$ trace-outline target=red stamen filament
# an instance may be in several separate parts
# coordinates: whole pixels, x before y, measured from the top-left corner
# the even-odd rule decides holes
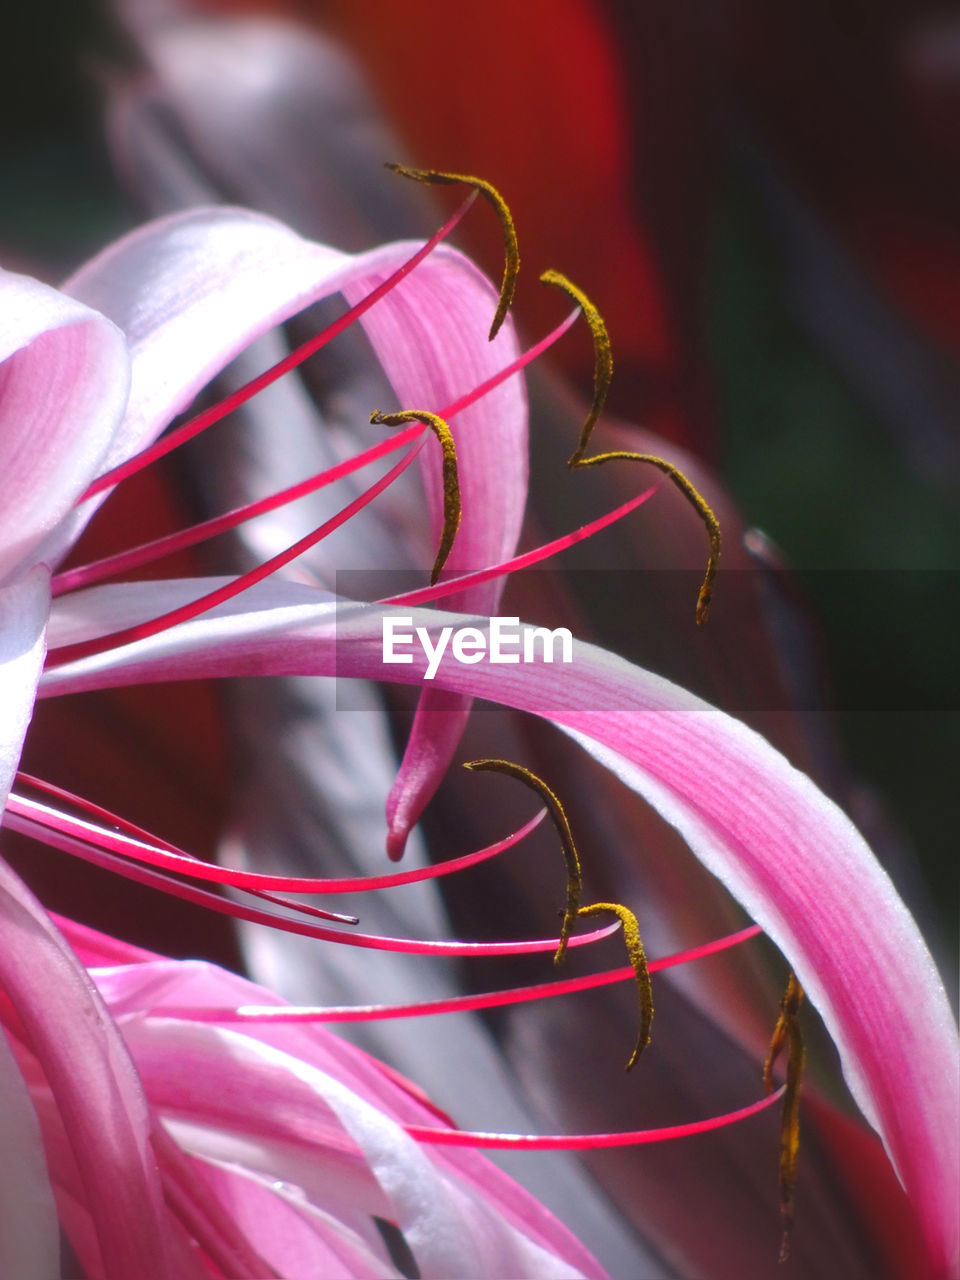
[[[412,461],[416,453],[427,440],[425,434],[418,445],[394,468],[328,522],[277,556],[213,592],[145,623],[106,636],[52,649],[46,667],[58,667],[91,655],[147,638],[190,619],[236,596],[288,563],[342,524],[390,484]],[[467,574],[443,583],[391,597],[378,603],[419,605],[533,565],[590,537],[623,518],[652,497],[657,490],[653,487],[611,511],[568,534],[494,566]]]
[[[319,490],[414,441],[423,432],[419,424],[383,440],[359,454],[275,494],[250,503],[208,520],[88,564],[65,571],[54,576],[51,584],[53,596],[87,586],[153,562],[206,541],[247,521],[292,503]]]
[[[418,422],[328,469],[275,494],[250,503],[217,517],[102,559],[55,575],[52,580],[52,595],[88,586],[199,544],[256,517],[297,501],[395,451],[424,434],[424,426]],[[577,319],[576,308],[549,334],[483,383],[445,408],[439,416],[448,419],[472,405],[536,359],[565,333]]]
[[[342,332],[390,291],[444,240],[449,236],[474,202],[477,193],[471,193],[442,227],[399,268],[342,316],[308,340],[275,365],[180,427],[167,433],[152,445],[97,478],[77,501],[77,506],[106,489],[111,487],[193,438],[237,408],[292,369],[296,367]]]
[[[52,651],[47,666],[57,666],[156,635],[225,603],[266,578],[295,559],[345,523],[397,479],[414,459],[429,437],[425,435],[393,468],[333,517],[282,552],[245,574],[216,589],[186,604],[157,617],[106,636],[58,647]]]
[[[531,1150],[591,1150],[632,1145],[644,1145],[694,1136],[720,1129],[747,1119],[766,1110],[779,1099],[783,1092],[782,1086],[777,1092],[740,1109],[711,1118],[662,1128],[610,1133],[543,1135],[499,1134],[411,1125],[404,1126],[407,1133],[422,1143],[440,1145],[492,1149]]]
[[[195,886],[185,884],[149,867],[133,864],[120,857],[63,832],[42,826],[21,813],[8,810],[5,815],[5,825],[50,846],[117,873],[127,878],[227,915],[322,940],[368,949],[415,954],[450,956],[491,956],[553,952],[558,944],[558,938],[494,942],[466,942],[458,940],[419,940],[341,931],[282,916],[224,898]],[[618,922],[570,939],[570,947],[588,945],[615,932]],[[302,904],[290,903],[298,911]]]
[[[168,867],[178,873],[223,884],[233,884],[233,874],[222,868],[214,868],[191,855],[167,845],[163,848],[152,847],[131,836],[109,831],[12,792],[8,798],[6,811],[11,815],[18,815],[32,825],[31,833],[36,837],[39,830],[55,831],[112,853],[135,858],[142,863]],[[262,900],[312,916],[343,924],[357,925],[357,917],[297,902],[274,892],[267,891],[258,884],[234,886]],[[261,876],[252,878],[282,885],[282,878]],[[114,819],[121,826],[131,827],[120,819]]]
[[[515,846],[537,827],[546,813],[542,809],[515,832],[484,848],[443,862],[401,872],[372,876],[341,878],[291,877],[233,869],[205,862],[108,811],[62,789],[19,772],[16,783],[34,787],[84,809],[89,814],[122,829],[119,833],[14,792],[8,798],[9,813],[17,814],[46,829],[57,831],[116,854],[129,857],[143,864],[162,868],[197,879],[251,892],[273,889],[310,894],[331,894],[368,891],[396,887],[453,874],[487,860]],[[304,904],[283,902],[305,911]]]
[[[355,1022],[425,1016],[485,1009],[535,1001],[635,980],[635,973],[631,965],[591,975],[503,990],[400,1005],[333,1006],[313,1007],[277,1005],[273,1006],[205,1007],[166,1007],[156,1011],[157,1015],[186,1018],[221,1024],[250,1023],[281,1024]],[[650,961],[648,968],[651,973],[699,960],[745,942],[761,934],[761,926],[751,925],[737,932],[701,945]]]
[[[435,585],[411,591],[377,602],[381,604],[417,606],[531,566],[585,540],[628,515],[658,492],[655,485],[602,516],[559,538],[493,566],[466,574]]]

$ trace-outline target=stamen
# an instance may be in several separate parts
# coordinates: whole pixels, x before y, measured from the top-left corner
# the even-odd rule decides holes
[[[331,942],[381,951],[443,956],[499,956],[553,952],[559,943],[557,939],[512,940],[488,942],[472,942],[457,940],[424,940],[351,932],[311,924],[304,920],[282,916],[224,898],[193,885],[185,884],[151,868],[132,863],[67,834],[44,827],[18,813],[8,811],[4,814],[6,827],[140,883],[224,914],[277,929]],[[615,924],[570,938],[570,947],[586,946],[608,936],[618,928]],[[302,904],[290,904],[297,908]]]
[[[421,1143],[491,1149],[528,1150],[591,1150],[636,1145],[644,1145],[694,1136],[727,1127],[765,1111],[776,1102],[782,1090],[747,1106],[716,1117],[662,1128],[610,1133],[542,1135],[488,1133],[410,1125],[404,1125],[405,1131]]]
[[[107,810],[52,784],[19,772],[15,780],[18,787],[26,785],[78,807],[100,822],[77,817],[14,791],[8,796],[8,812],[27,818],[46,829],[59,831],[139,862],[205,881],[251,892],[274,889],[307,894],[333,894],[384,889],[454,874],[487,860],[515,846],[536,828],[547,813],[543,808],[516,831],[490,845],[459,857],[402,872],[360,877],[338,878],[293,877],[235,869],[204,861]],[[356,923],[356,918],[336,916],[345,922]]]
[[[185,443],[249,400],[260,391],[300,364],[342,332],[389,292],[445,239],[449,236],[474,202],[475,193],[471,193],[450,219],[403,264],[342,316],[302,344],[276,364],[208,409],[201,412],[179,427],[167,433],[150,446],[98,477],[76,502],[77,507],[101,491],[114,485]]]
[[[563,854],[567,868],[566,901],[558,946],[554,958],[554,964],[559,966],[565,955],[572,927],[576,920],[582,891],[582,877],[579,857],[567,817],[558,797],[543,780],[524,767],[502,759],[483,759],[464,763],[465,768],[472,771],[490,771],[502,773],[521,781],[541,797],[559,835]]]
[[[400,426],[417,421],[430,428],[437,439],[442,451],[442,479],[444,495],[444,520],[439,549],[431,572],[430,583],[435,585],[452,548],[461,520],[462,512],[455,441],[448,423],[436,414],[420,410],[408,410],[386,414],[378,410],[371,413],[370,422],[377,425]]]
[[[805,994],[795,975],[791,972],[780,1005],[780,1011],[763,1068],[763,1082],[768,1094],[773,1090],[772,1071],[783,1048],[787,1043],[786,1083],[783,1090],[783,1108],[781,1120],[779,1171],[782,1231],[779,1259],[781,1263],[788,1259],[795,1209],[796,1170],[799,1146],[799,1112],[802,1077],[805,1060],[805,1047],[799,1021],[799,1011]]]
[[[676,465],[657,455],[636,453],[631,451],[612,451],[576,461],[575,467],[585,467],[615,460],[629,460],[652,465],[665,474],[684,495],[705,523],[711,548],[703,581],[698,594],[696,609],[696,621],[699,626],[705,623],[708,617],[721,549],[721,533],[719,523],[711,507],[687,477]]]
[[[123,572],[127,572],[203,542],[260,515],[268,513],[308,495],[413,442],[420,433],[423,424],[419,422],[397,436],[374,445],[324,471],[274,494],[205,521],[96,561],[55,574],[50,584],[53,595],[89,586]],[[472,405],[536,359],[570,328],[580,313],[575,309],[551,332],[483,383],[441,411],[441,416],[448,419]]]
[[[443,185],[468,184],[487,199],[496,212],[501,226],[504,241],[505,263],[497,308],[489,333],[489,340],[493,340],[499,330],[514,299],[520,264],[519,248],[514,222],[508,205],[497,189],[486,180],[473,176],[409,167],[395,163],[387,163],[385,167],[396,174],[424,184]]]
[[[721,533],[719,523],[711,507],[685,474],[676,465],[657,455],[620,450],[605,452],[588,458],[584,455],[605,403],[613,373],[612,351],[608,331],[598,310],[580,289],[559,272],[550,269],[540,276],[542,282],[558,286],[579,304],[593,336],[595,358],[593,399],[577,445],[567,462],[571,470],[617,460],[634,461],[654,466],[670,479],[692,506],[706,526],[710,545],[710,552],[703,582],[699,591],[696,609],[696,621],[699,626],[707,621],[721,549]]]
[[[54,575],[51,581],[51,591],[54,596],[89,586],[124,572],[128,572],[208,540],[245,522],[294,502],[323,488],[416,440],[419,432],[412,428],[396,437],[381,441],[360,453],[281,491],[186,528],[92,562]]]
[[[212,1006],[168,1009],[169,1016],[193,1017],[201,1021],[228,1024],[247,1022],[304,1023],[340,1023],[398,1019],[486,1009],[531,1002],[636,980],[636,973],[631,964],[623,967],[588,975],[490,992],[448,997],[437,1000],[391,1005],[301,1006],[278,1005]],[[753,925],[734,933],[699,946],[648,961],[648,971],[652,973],[704,958],[750,940],[762,932],[759,926]]]
[[[651,498],[657,490],[651,488],[593,521],[552,541],[493,566],[457,577],[432,587],[415,590],[382,600],[380,604],[420,605],[453,594],[459,591],[531,566],[544,560],[590,537],[623,518]]]
[[[242,593],[295,559],[342,525],[392,483],[413,461],[423,442],[416,445],[386,474],[329,520],[282,552],[223,586],[167,613],[117,632],[73,644],[59,646],[49,652],[46,665],[48,669],[111,649],[148,638],[210,610]]]
[[[650,1034],[654,1013],[651,982],[645,953],[635,915],[626,907],[617,903],[598,903],[587,906],[579,907],[578,916],[588,916],[606,912],[615,914],[621,922],[624,941],[631,965],[640,1003],[640,1022],[636,1043],[626,1066],[627,1071],[632,1070],[640,1055],[650,1042]]]
[[[43,842],[43,832],[56,832],[123,858],[131,858],[142,864],[165,868],[169,871],[204,881],[231,886],[265,901],[322,919],[355,926],[359,922],[356,916],[327,910],[295,901],[269,890],[276,888],[300,890],[298,885],[283,877],[232,870],[208,863],[164,841],[154,842],[155,838],[133,824],[101,810],[120,830],[110,830],[12,791],[8,797],[6,814],[25,819],[30,826],[29,834]],[[54,793],[60,790],[38,782],[39,789]],[[17,774],[17,782],[33,782],[28,776]],[[62,796],[73,801],[78,799],[62,792]],[[55,847],[61,847],[54,841],[47,841]],[[90,809],[96,811],[100,808],[91,804]]]
[[[552,268],[541,273],[540,282],[553,285],[562,290],[577,303],[591,331],[594,348],[594,381],[593,399],[576,448],[568,461],[568,466],[576,467],[585,452],[595,426],[603,410],[612,380],[613,372],[612,348],[606,325],[597,309],[584,292],[564,275]]]

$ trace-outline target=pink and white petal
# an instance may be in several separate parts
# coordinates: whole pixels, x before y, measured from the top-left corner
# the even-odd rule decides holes
[[[512,1227],[482,1202],[445,1178],[423,1150],[385,1110],[364,1100],[341,1080],[255,1038],[207,1024],[153,1017],[132,1019],[124,1026],[127,1039],[156,1107],[214,1126],[222,1143],[237,1123],[261,1141],[247,1149],[266,1157],[263,1172],[301,1187],[308,1198],[329,1209],[335,1189],[343,1202],[336,1215],[358,1218],[376,1213],[396,1222],[414,1253],[422,1276],[441,1280],[457,1274],[498,1279],[506,1274],[565,1279],[583,1274]],[[279,1122],[296,1134],[295,1115],[317,1130],[298,1156],[268,1132]],[[373,1183],[372,1193],[341,1179],[351,1161],[351,1149],[359,1154]],[[223,1111],[231,1094],[241,1103],[232,1123]],[[256,1117],[249,1116],[251,1087],[260,1101]],[[174,1125],[172,1132],[188,1142],[186,1132]]]
[[[127,335],[134,363],[129,413],[106,461],[111,467],[150,442],[216,373],[256,337],[312,302],[340,291],[354,303],[381,283],[419,247],[407,241],[351,257],[303,239],[268,217],[236,210],[195,210],[153,222],[107,249],[67,282],[67,290],[110,315]],[[402,406],[439,412],[510,363],[519,351],[511,322],[506,323],[492,344],[486,338],[497,295],[485,277],[460,255],[442,245],[362,318],[365,329]],[[463,517],[449,562],[450,569],[483,567],[513,555],[520,532],[527,489],[527,407],[523,379],[515,376],[457,415],[452,425],[457,443]],[[398,854],[457,746],[469,708],[469,699],[442,699],[426,690],[390,807],[392,849]],[[428,508],[436,538],[443,523],[438,452],[430,445],[422,454]],[[454,607],[493,613],[503,585],[495,581],[469,591]],[[73,538],[97,504],[93,499],[68,525]]]
[[[405,241],[353,256],[304,239],[270,217],[243,210],[221,208],[192,210],[156,220],[114,243],[78,271],[64,287],[71,295],[109,315],[126,334],[133,366],[128,412],[104,462],[104,469],[115,466],[151,442],[235,356],[254,340],[314,302],[349,289],[361,295],[408,260],[420,245]],[[433,254],[427,284],[416,282],[425,262],[403,282],[404,296],[432,309],[432,289],[449,274],[459,281],[467,270],[460,255],[443,246]],[[388,311],[398,306],[396,289],[375,305]]]
[[[4,1033],[0,1029],[0,1131],[3,1135],[3,1158],[0,1162],[0,1274],[11,1279],[59,1280],[60,1233],[56,1206],[48,1174],[40,1125],[25,1084]]]
[[[126,335],[133,366],[130,400],[124,422],[105,461],[106,468],[119,463],[153,441],[235,355],[260,335],[319,298],[337,290],[336,275],[352,260],[338,251],[307,242],[272,218],[238,209],[199,209],[154,220],[111,244],[65,282],[64,291],[111,317]]]
[[[572,734],[675,825],[704,864],[722,881],[778,945],[817,1007],[838,1048],[846,1078],[867,1119],[876,1128],[922,1222],[933,1265],[951,1274],[960,1254],[956,1206],[960,1193],[957,1031],[944,989],[914,921],[862,838],[847,817],[758,734],[677,687],[593,646],[576,643],[571,665],[467,666],[444,659],[435,678],[438,686],[539,714]],[[415,683],[423,679],[425,660],[416,654],[410,667],[382,664],[382,609],[343,606],[333,620],[329,601],[317,602],[312,623],[284,632],[250,600],[251,613],[206,619],[206,629],[192,625],[103,657],[51,672],[49,691],[157,679],[233,674],[334,674]],[[419,625],[462,625],[469,620],[452,615],[412,612]],[[304,605],[279,610],[288,625]]]
[[[199,1153],[204,1149],[204,1135],[195,1129],[184,1141],[194,1153],[193,1161],[209,1188],[253,1247],[284,1277],[312,1276],[347,1277],[351,1280],[402,1280],[401,1274],[386,1262],[381,1241],[378,1249],[357,1231],[349,1230],[343,1222],[309,1202],[294,1184],[287,1184],[270,1175],[258,1174],[246,1166]]]
[[[0,505],[0,581],[12,574],[65,515],[96,474],[123,414],[129,385],[129,361],[123,336],[111,322],[73,299],[29,277],[0,270],[0,473],[3,477],[3,501]]]
[[[158,960],[160,956],[57,914],[50,911],[50,918],[68,942],[82,964],[89,969],[102,966],[127,965]]]
[[[161,1037],[150,1041],[158,1046],[156,1090],[150,1094],[181,1119],[216,1118],[216,1137],[207,1127],[201,1147],[195,1132],[188,1149],[206,1157],[222,1159],[268,1176],[280,1176],[302,1187],[315,1203],[334,1207],[341,1219],[353,1200],[365,1200],[369,1212],[391,1215],[389,1203],[345,1151],[337,1155],[337,1125],[332,1126],[312,1097],[293,1079],[281,1084],[276,1107],[261,1108],[256,1134],[251,1134],[249,1111],[250,1080],[236,1091],[238,1106],[231,1113],[218,1077],[204,1085],[202,1072],[193,1072],[190,1092],[176,1085],[182,1074],[165,1071]],[[164,961],[151,964],[135,964],[99,971],[94,976],[109,1008],[129,1031],[138,1063],[147,1078],[152,1072],[139,1034],[156,1017],[165,1026],[176,1026],[163,1010],[205,1007],[284,1004],[275,994],[210,964]],[[538,1253],[562,1259],[569,1275],[604,1276],[594,1259],[550,1212],[477,1151],[437,1148],[430,1150],[430,1161],[464,1205],[462,1212],[475,1218],[479,1204],[508,1226],[506,1247],[513,1248],[517,1232]],[[252,1022],[243,1028],[245,1036],[278,1050],[335,1079],[350,1081],[350,1090],[368,1104],[401,1124],[436,1124],[437,1116],[415,1089],[362,1050],[318,1026]],[[310,1152],[327,1148],[330,1175],[310,1159]],[[260,1076],[256,1083],[258,1096],[270,1096],[271,1080]],[[484,1231],[492,1244],[504,1228],[494,1225]],[[506,1261],[494,1275],[513,1273]]]
[[[471,262],[445,247],[438,248],[388,295],[388,306],[377,305],[364,315],[361,322],[402,407],[439,412],[476,388],[514,361],[520,352],[512,323],[508,320],[492,343],[486,339],[498,296],[489,281]],[[456,441],[463,517],[446,567],[471,571],[513,556],[522,524],[528,485],[527,400],[523,377],[513,376],[449,420]],[[394,245],[357,258],[366,262],[365,271],[343,291],[352,304],[383,280],[396,265]],[[443,520],[442,486],[439,450],[429,444],[423,455],[426,495],[434,537],[438,539]],[[468,593],[477,610],[500,596],[503,582],[494,582]],[[403,250],[408,256],[416,246],[408,243]]]
[[[132,1275],[149,1280],[177,1280],[186,1273],[173,1264],[166,1243],[166,1213],[149,1140],[150,1116],[137,1076],[119,1033],[89,977],[40,906],[7,865],[0,860],[0,984],[20,1020],[30,1049],[44,1070],[72,1149],[96,1232],[106,1280],[128,1280]]]
[[[386,851],[391,860],[397,861],[402,857],[411,832],[448,770],[465,729],[473,699],[441,689],[425,687],[421,692],[395,781],[386,799],[385,810],[387,825]]]
[[[0,707],[4,708],[0,720],[0,817],[18,767],[24,739],[31,717],[45,652],[45,631],[50,603],[50,576],[45,568],[37,566],[14,581],[0,587]]]
[[[492,343],[486,339],[497,296],[486,278],[466,260],[458,259],[456,271],[436,255],[423,263],[391,297],[394,306],[371,310],[362,322],[402,407],[440,410],[477,387],[517,357],[518,347],[512,323],[506,323]],[[450,424],[456,441],[463,516],[446,568],[465,572],[498,563],[516,553],[528,489],[527,402],[523,378],[513,377],[452,418]],[[406,839],[448,768],[461,738],[471,704],[470,698],[424,688],[394,786],[387,801],[388,854],[400,858]],[[421,455],[428,507],[435,541],[442,530],[442,487],[438,449],[430,445]],[[505,581],[496,579],[450,598],[450,609],[493,614],[502,595]],[[353,302],[362,294],[355,286],[345,292]]]

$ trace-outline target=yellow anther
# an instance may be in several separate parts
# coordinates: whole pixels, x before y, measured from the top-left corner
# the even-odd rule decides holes
[[[560,272],[549,268],[540,275],[541,283],[554,285],[562,290],[579,305],[591,331],[594,348],[594,388],[591,406],[582,428],[577,446],[567,464],[572,468],[580,465],[595,426],[603,410],[612,380],[613,372],[612,346],[606,326],[598,310],[583,291]]]
[[[566,901],[558,946],[553,962],[558,965],[564,958],[570,933],[577,916],[582,892],[582,881],[580,861],[569,823],[560,800],[544,781],[524,767],[505,760],[495,759],[483,759],[465,763],[464,767],[470,770],[498,772],[514,778],[524,783],[541,797],[559,835],[567,870]]]
[[[395,173],[421,183],[446,185],[467,184],[483,195],[496,211],[501,227],[504,242],[505,262],[498,303],[489,334],[489,340],[493,340],[500,328],[514,299],[520,264],[519,247],[513,218],[508,205],[498,190],[486,180],[473,176],[426,169],[413,168],[394,163],[387,163],[385,167]]]
[[[446,421],[437,415],[426,411],[412,410],[384,414],[378,410],[371,413],[370,422],[377,425],[398,426],[417,421],[421,422],[433,432],[440,445],[442,453],[442,478],[444,497],[444,518],[439,549],[431,572],[430,585],[435,584],[451,551],[461,521],[462,511],[456,449],[452,432]]]
[[[698,594],[696,609],[696,621],[699,626],[707,620],[721,551],[721,532],[717,517],[707,502],[683,472],[671,462],[657,455],[636,453],[631,451],[613,451],[578,460],[573,466],[586,467],[616,460],[629,460],[648,464],[657,468],[670,479],[691,504],[704,523],[709,537],[710,549],[705,575]]]
[[[787,1068],[781,1120],[779,1168],[782,1233],[779,1261],[784,1262],[789,1256],[791,1231],[794,1222],[796,1171],[799,1147],[799,1112],[802,1077],[805,1060],[805,1047],[799,1023],[799,1011],[805,994],[795,975],[791,973],[780,1006],[780,1011],[763,1068],[763,1081],[768,1094],[773,1088],[773,1068],[785,1044],[787,1048]]]
[[[611,451],[588,457],[584,456],[595,427],[603,409],[612,379],[613,363],[611,344],[606,326],[598,310],[580,289],[559,272],[550,269],[540,276],[542,282],[558,286],[579,304],[590,328],[594,345],[594,388],[593,399],[576,447],[567,464],[572,469],[596,465],[615,460],[633,461],[653,465],[670,479],[691,504],[704,523],[709,537],[710,551],[705,576],[698,595],[696,610],[696,623],[701,626],[708,617],[721,549],[721,533],[719,523],[711,507],[685,474],[674,464],[659,456],[629,451]]]
[[[624,941],[630,962],[633,968],[640,1006],[640,1020],[636,1044],[626,1066],[628,1072],[634,1066],[650,1041],[650,1034],[654,1013],[651,983],[644,948],[641,940],[638,923],[633,912],[621,904],[603,902],[580,907],[577,916],[587,916],[603,913],[614,913],[621,922]]]

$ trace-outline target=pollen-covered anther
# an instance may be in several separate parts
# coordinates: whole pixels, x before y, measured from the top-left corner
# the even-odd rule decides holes
[[[626,1071],[631,1070],[650,1041],[650,1035],[654,1012],[651,983],[645,951],[642,942],[636,915],[620,903],[600,902],[578,908],[578,916],[589,916],[602,913],[611,913],[617,916],[621,923],[625,946],[634,972],[634,979],[638,993],[640,1009],[639,1027],[635,1046],[626,1065]]]
[[[582,876],[579,856],[565,811],[559,798],[545,782],[531,771],[517,764],[505,760],[488,758],[465,763],[464,767],[469,770],[498,772],[519,780],[540,796],[558,833],[567,870],[566,899],[558,944],[554,957],[554,964],[559,965],[565,956],[572,928],[577,918],[582,891]]]
[[[433,185],[446,185],[467,184],[482,195],[494,208],[500,222],[504,244],[505,261],[497,308],[489,332],[489,340],[493,340],[503,323],[514,298],[520,265],[519,247],[513,218],[509,207],[501,194],[490,182],[475,176],[427,169],[413,168],[392,162],[385,165],[387,169],[399,175],[421,183]]]
[[[455,441],[448,423],[436,414],[419,410],[409,410],[386,414],[378,410],[371,413],[370,422],[378,425],[399,426],[414,422],[420,422],[431,430],[440,444],[442,455],[442,470],[444,519],[439,548],[431,573],[430,584],[436,583],[450,553],[461,522],[462,509]]]
[[[786,1044],[787,1050],[786,1079],[781,1117],[779,1172],[782,1231],[779,1259],[782,1263],[789,1257],[791,1233],[795,1214],[795,1195],[796,1171],[799,1147],[799,1113],[802,1078],[805,1060],[805,1048],[798,1014],[805,994],[795,975],[791,973],[780,1006],[780,1010],[763,1068],[763,1082],[768,1095],[774,1090],[773,1067]]]
[[[567,463],[572,468],[580,465],[594,429],[603,411],[613,376],[613,363],[612,348],[607,328],[599,311],[582,290],[559,271],[548,269],[540,274],[541,283],[554,285],[568,295],[579,307],[590,329],[593,340],[594,356],[593,398],[576,447]]]
[[[721,549],[721,533],[719,523],[711,507],[683,471],[674,464],[657,455],[622,450],[610,451],[586,457],[585,453],[596,425],[603,410],[612,380],[613,370],[612,349],[608,331],[600,313],[583,291],[560,272],[550,269],[540,275],[541,282],[558,286],[579,305],[591,331],[594,347],[594,381],[593,398],[576,447],[568,460],[568,467],[575,469],[617,460],[634,461],[654,466],[670,479],[693,507],[706,527],[710,546],[707,568],[698,596],[696,611],[696,623],[701,626],[708,617]]]

